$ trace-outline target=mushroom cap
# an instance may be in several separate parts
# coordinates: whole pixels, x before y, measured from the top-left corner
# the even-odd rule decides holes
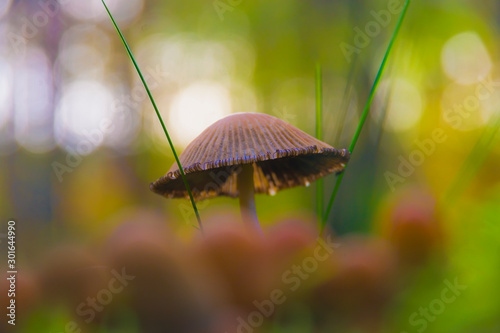
[[[237,175],[243,164],[254,164],[254,193],[265,193],[273,195],[280,190],[301,185],[306,186],[317,179],[334,172],[342,172],[351,155],[347,149],[338,150],[298,129],[282,120],[266,114],[256,113],[236,113],[219,120],[206,129],[188,145],[179,157],[195,200],[203,200],[221,195],[233,197],[238,197],[237,182]],[[168,198],[189,198],[178,167],[175,162],[168,172],[149,186],[152,191]]]

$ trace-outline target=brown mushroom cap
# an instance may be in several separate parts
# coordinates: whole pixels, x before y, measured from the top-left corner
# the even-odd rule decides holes
[[[317,179],[334,172],[342,171],[350,156],[348,149],[338,150],[298,129],[282,120],[266,114],[256,113],[236,113],[219,120],[210,126],[191,142],[179,157],[195,199],[200,200],[222,195],[238,198],[237,175],[242,164],[254,164],[254,173],[255,193],[265,193],[273,195],[280,190],[301,185],[306,186]],[[166,175],[149,185],[152,191],[168,198],[189,198],[178,168],[175,162]]]

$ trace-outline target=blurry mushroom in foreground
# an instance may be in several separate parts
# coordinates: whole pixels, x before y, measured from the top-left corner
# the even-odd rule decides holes
[[[412,186],[400,190],[391,195],[381,207],[379,215],[376,225],[379,233],[390,242],[397,254],[400,264],[414,266],[421,266],[430,260],[442,258],[446,237],[442,228],[441,221],[442,217],[441,212],[435,198],[429,190],[422,187]]]
[[[191,142],[179,157],[195,199],[200,200],[221,196],[239,197],[240,206],[243,219],[246,223],[260,229],[256,213],[254,197],[254,193],[265,193],[273,195],[280,190],[297,186],[307,186],[312,182],[331,173],[342,171],[350,156],[348,149],[338,150],[283,121],[270,115],[257,113],[237,113],[221,119],[210,126]],[[168,198],[189,198],[175,162],[166,175],[153,182],[150,187],[152,191]]]

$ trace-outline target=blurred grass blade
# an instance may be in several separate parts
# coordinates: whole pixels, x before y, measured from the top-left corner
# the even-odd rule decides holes
[[[352,99],[352,93],[354,85],[353,82],[357,71],[358,63],[358,55],[359,54],[355,53],[354,58],[351,65],[349,70],[348,77],[344,91],[342,100],[340,108],[340,117],[336,124],[335,135],[333,142],[334,147],[340,146],[340,140],[342,136],[343,130],[345,126],[346,117],[350,107]]]
[[[369,94],[369,96],[363,111],[355,133],[348,150],[352,153],[359,138],[360,134],[368,115],[373,99],[381,78],[384,72],[388,58],[393,47],[396,38],[399,32],[411,0],[406,0],[392,36],[377,74]],[[320,234],[324,233],[323,232],[334,202],[335,198],[345,173],[343,171],[337,178],[333,191],[329,200],[325,214],[324,214],[320,228]]]
[[[152,95],[141,71],[124,36],[121,31],[108,8],[104,0],[101,0],[111,20],[114,27],[119,35],[122,42],[125,47],[128,54],[143,84],[159,120],[173,154],[180,171],[181,177],[183,181],[187,191],[197,219],[199,228],[203,233],[203,229],[200,216],[195,202],[190,188],[180,161],[176,152],[173,144],[163,120]]]
[[[318,140],[323,140],[322,135],[322,74],[321,65],[316,63],[315,80],[315,86],[316,108],[316,131],[315,135]],[[321,222],[323,213],[324,192],[323,190],[324,186],[324,182],[322,178],[321,178],[316,181],[316,207],[318,222],[321,226]]]
[[[450,205],[455,203],[455,202],[467,187],[479,170],[494,146],[495,140],[497,139],[497,135],[500,129],[500,113],[499,111],[492,125],[487,126],[462,165],[455,178],[452,182],[445,196],[445,202]]]

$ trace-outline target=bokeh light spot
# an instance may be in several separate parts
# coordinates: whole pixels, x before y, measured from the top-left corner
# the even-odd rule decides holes
[[[490,118],[482,106],[495,106],[495,100],[492,94],[486,95],[489,98],[483,98],[483,87],[480,85],[463,85],[455,83],[450,83],[444,90],[441,99],[441,106],[442,118],[446,124],[455,129],[462,131],[468,131],[476,129],[484,125],[486,119]]]
[[[67,30],[63,35],[61,39],[58,62],[67,73],[80,76],[88,76],[102,72],[110,53],[110,39],[102,30],[94,26],[81,24],[74,26]]]
[[[36,48],[28,48],[26,55],[23,59],[16,63],[16,73],[14,78],[15,86],[14,111],[15,137],[19,145],[32,152],[37,153],[43,153],[52,150],[55,146],[52,134],[53,123],[53,101],[52,68],[46,54],[42,49]]]
[[[55,128],[56,140],[62,147],[68,151],[82,155],[87,155],[103,144],[104,140],[110,133],[106,129],[105,123],[113,122],[113,115],[111,111],[112,100],[112,95],[108,88],[99,82],[93,81],[77,81],[69,84],[64,91],[56,111]]]
[[[179,92],[174,98],[171,105],[168,120],[168,124],[176,143],[183,145],[187,145],[207,127],[216,121],[231,113],[231,102],[228,90],[220,84],[208,82],[196,82]]]
[[[62,7],[65,12],[74,18],[80,20],[99,20],[108,19],[108,16],[100,0],[89,0],[85,1],[67,1]],[[112,13],[115,20],[123,27],[131,23],[136,16],[141,12],[144,4],[144,0],[129,0],[125,1],[115,0],[107,0],[106,4]]]
[[[404,131],[408,130],[417,124],[421,117],[424,103],[420,92],[416,85],[407,79],[401,78],[395,78],[395,79],[383,81],[380,85],[376,100],[374,111],[372,114],[379,123],[383,121],[386,129],[394,131]],[[384,116],[384,108],[386,113]]]
[[[474,32],[464,32],[454,36],[447,41],[443,47],[441,55],[442,67],[447,76],[458,83],[463,84],[470,84],[478,82],[485,78],[492,68],[492,64],[490,56],[482,40],[478,34]]]

